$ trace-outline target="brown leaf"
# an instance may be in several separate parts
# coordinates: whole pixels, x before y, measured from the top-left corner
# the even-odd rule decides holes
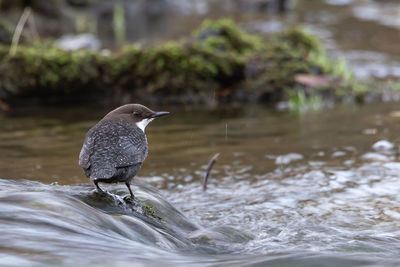
[[[333,84],[334,81],[333,80],[330,76],[324,75],[301,74],[296,74],[298,75],[295,75],[294,79],[296,82],[305,86],[312,87],[325,87]]]

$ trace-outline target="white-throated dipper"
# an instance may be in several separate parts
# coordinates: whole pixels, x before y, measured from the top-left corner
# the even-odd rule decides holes
[[[155,112],[144,106],[139,104],[127,104],[116,109],[110,112],[87,132],[79,157],[79,164],[83,169],[86,175],[95,185],[99,191],[102,191],[98,184],[99,182],[106,183],[115,183],[124,182],[128,188],[132,199],[134,196],[130,187],[130,183],[141,167],[148,153],[148,146],[144,128],[155,118],[169,114],[167,111]]]

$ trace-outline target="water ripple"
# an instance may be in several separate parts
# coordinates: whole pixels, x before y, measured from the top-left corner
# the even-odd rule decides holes
[[[166,260],[170,262],[181,263],[195,259],[197,255],[212,255],[230,252],[223,243],[231,242],[236,237],[242,242],[247,242],[246,236],[230,227],[222,227],[211,229],[205,229],[191,222],[187,218],[168,203],[153,188],[139,186],[136,192],[137,199],[133,202],[123,198],[123,187],[110,187],[110,193],[100,194],[94,191],[91,186],[84,185],[70,186],[46,185],[37,182],[0,180],[0,224],[7,227],[0,227],[0,247],[3,252],[0,258],[0,265],[20,265],[26,262],[51,264],[60,263],[71,263],[72,258],[81,263],[101,263],[118,260],[125,262],[135,259],[154,263]],[[220,246],[216,246],[216,241],[220,242]]]

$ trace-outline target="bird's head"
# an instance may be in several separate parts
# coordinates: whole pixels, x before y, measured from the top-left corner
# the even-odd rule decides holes
[[[118,117],[128,119],[134,122],[143,132],[146,126],[153,120],[158,117],[163,116],[170,113],[166,111],[160,111],[156,112],[142,105],[138,104],[127,104],[116,109],[107,114],[104,118],[113,117]]]

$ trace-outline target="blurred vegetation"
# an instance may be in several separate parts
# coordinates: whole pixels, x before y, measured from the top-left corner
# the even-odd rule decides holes
[[[57,98],[61,101],[65,100],[65,96],[79,97],[81,101],[88,101],[95,97],[99,99],[115,99],[122,101],[121,96],[133,98],[137,101],[152,101],[164,103],[203,103],[217,100],[221,102],[244,101],[262,101],[271,102],[285,100],[301,91],[304,97],[319,95],[339,100],[344,97],[358,97],[365,93],[365,88],[357,83],[343,61],[335,62],[328,58],[319,40],[314,36],[299,28],[293,28],[281,33],[265,37],[247,33],[228,18],[215,21],[206,20],[189,38],[146,47],[135,44],[127,45],[117,52],[79,50],[75,51],[63,51],[52,45],[19,45],[15,56],[8,55],[9,46],[5,45],[0,46],[0,97],[6,101],[13,102],[23,98]],[[312,81],[324,77],[329,77],[329,82],[322,83],[304,82],[295,78],[300,74],[308,74],[307,79]]]
[[[12,26],[0,18],[0,44],[6,45],[10,45],[12,41],[12,37],[13,33]]]

